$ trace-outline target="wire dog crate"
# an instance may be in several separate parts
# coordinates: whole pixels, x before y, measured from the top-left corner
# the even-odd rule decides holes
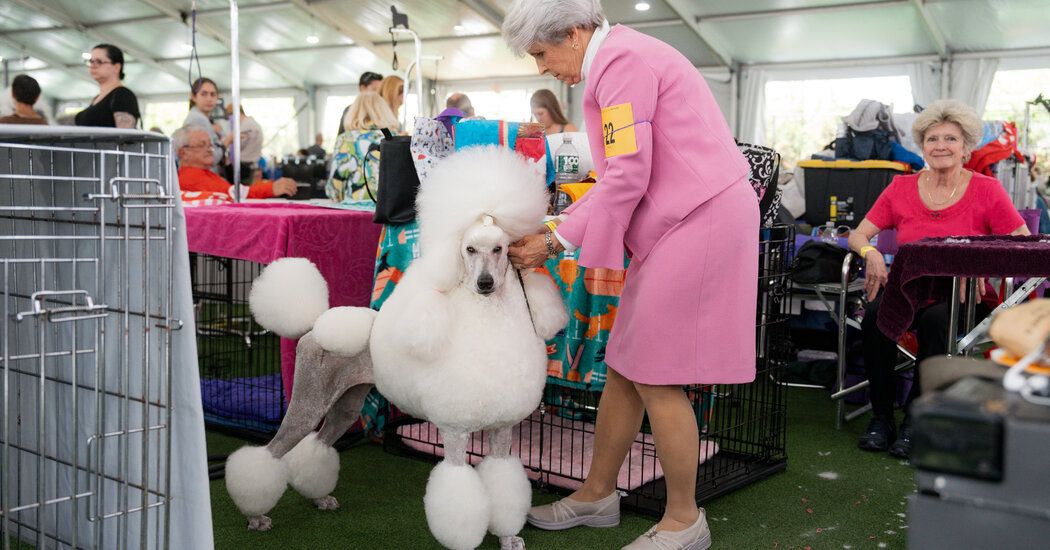
[[[779,225],[761,230],[759,262],[760,269],[756,321],[757,375],[751,384],[690,386],[685,387],[698,420],[701,436],[696,493],[698,502],[706,502],[787,468],[785,387],[781,382],[783,368],[792,353],[788,335],[789,292],[788,263],[794,244],[794,226]],[[562,385],[558,379],[548,379],[540,409],[516,428],[513,449],[536,484],[565,491],[580,487],[587,474],[593,449],[594,427],[600,392]],[[617,487],[627,495],[622,504],[640,512],[658,516],[663,512],[666,490],[650,429],[646,418],[619,474]],[[437,431],[432,425],[416,419],[401,418],[387,432],[385,444],[389,451],[429,458],[444,454]],[[488,442],[475,433],[468,452],[472,463],[480,461]]]
[[[70,130],[64,137],[29,132],[0,135],[0,277],[3,296],[0,422],[0,540],[5,548],[167,548],[170,538],[172,339],[181,322],[173,318],[173,172],[168,139],[157,136],[100,131],[98,137]]]
[[[252,439],[268,440],[278,429],[285,411],[281,373],[280,339],[254,322],[249,309],[248,296],[252,282],[265,266],[256,262],[192,253],[190,259],[204,418],[208,426]]]

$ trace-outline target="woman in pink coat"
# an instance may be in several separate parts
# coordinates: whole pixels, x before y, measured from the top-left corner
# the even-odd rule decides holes
[[[626,548],[708,548],[711,538],[702,510],[697,509],[695,496],[699,444],[696,417],[682,386],[688,384],[745,383],[754,380],[759,215],[757,198],[748,181],[749,168],[702,76],[680,52],[656,39],[619,25],[610,29],[598,0],[517,0],[504,20],[503,35],[513,51],[533,56],[541,74],[549,74],[570,85],[584,83],[584,120],[598,175],[597,186],[571,208],[558,228],[527,237],[510,248],[511,260],[519,267],[534,267],[566,248],[580,247],[578,262],[585,267],[622,269],[625,251],[631,260],[617,318],[607,348],[608,379],[600,402],[591,472],[581,488],[564,500],[530,510],[529,522],[540,528],[562,529],[580,525],[607,527],[619,524],[617,474],[638,431],[644,411],[649,413],[658,455],[666,477],[667,504],[662,521]]]

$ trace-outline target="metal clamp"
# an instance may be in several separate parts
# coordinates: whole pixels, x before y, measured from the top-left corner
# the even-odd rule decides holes
[[[103,304],[95,305],[91,296],[84,290],[70,290],[68,291],[40,291],[33,293],[30,297],[33,303],[33,310],[24,312],[20,312],[15,315],[16,321],[20,322],[31,316],[41,316],[51,322],[67,322],[103,318],[109,314],[105,311],[107,306]],[[72,305],[48,309],[44,307],[44,303],[48,298],[57,296],[83,296],[85,305]]]

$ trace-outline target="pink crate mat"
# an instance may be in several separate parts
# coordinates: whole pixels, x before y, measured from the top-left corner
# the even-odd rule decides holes
[[[521,457],[529,479],[537,480],[544,476],[546,481],[552,485],[573,490],[583,485],[578,479],[585,479],[589,472],[594,442],[593,423],[570,419],[548,414],[545,422],[537,411],[531,417],[513,428],[511,455]],[[663,477],[662,467],[656,457],[652,435],[639,433],[618,476],[617,487],[622,490],[632,490]],[[403,442],[411,449],[439,457],[445,456],[441,437],[433,424],[426,422],[400,426],[397,431]],[[718,453],[720,447],[713,441],[700,439],[699,465]],[[488,433],[473,438],[467,451],[484,455],[488,452]],[[479,463],[483,457],[468,453],[468,459],[473,466]],[[550,451],[542,456],[539,443],[542,439]],[[523,426],[528,430],[522,434]]]

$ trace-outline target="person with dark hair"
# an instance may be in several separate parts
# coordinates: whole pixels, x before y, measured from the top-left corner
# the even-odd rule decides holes
[[[540,89],[533,94],[530,101],[531,108],[533,116],[538,123],[543,124],[548,135],[565,132],[577,132],[577,127],[569,121],[563,113],[559,101],[552,91],[547,89]]]
[[[217,174],[222,174],[221,167],[225,152],[232,142],[232,133],[226,133],[221,125],[213,121],[212,114],[219,102],[220,97],[216,83],[208,77],[200,77],[191,84],[191,94],[189,102],[190,109],[183,123],[184,126],[192,126],[199,127],[207,131],[211,140],[213,149],[213,165],[212,170]]]
[[[362,73],[359,79],[359,93],[363,94],[368,92],[379,93],[383,85],[384,77],[378,73],[367,71]],[[347,129],[344,125],[343,121],[345,120],[350,109],[349,104],[344,110],[340,118],[340,122],[336,137],[343,134]]]
[[[124,71],[124,59],[123,52],[115,46],[108,44],[97,44],[91,51],[90,57],[86,62],[92,78],[99,84],[100,92],[92,101],[91,105],[76,115],[75,124],[79,126],[134,128],[141,117],[136,96],[132,91],[123,85]]]
[[[378,93],[382,84],[383,76],[377,73],[369,71],[362,73],[359,79],[359,93],[374,92]]]
[[[453,93],[446,99],[446,108],[455,108],[465,113],[467,118],[471,118],[475,116],[475,111],[468,96],[463,93]]]
[[[18,75],[13,79],[11,89],[15,111],[12,115],[0,117],[0,124],[32,124],[47,125],[46,120],[34,111],[33,106],[40,97],[41,91],[38,81],[27,75]]]

